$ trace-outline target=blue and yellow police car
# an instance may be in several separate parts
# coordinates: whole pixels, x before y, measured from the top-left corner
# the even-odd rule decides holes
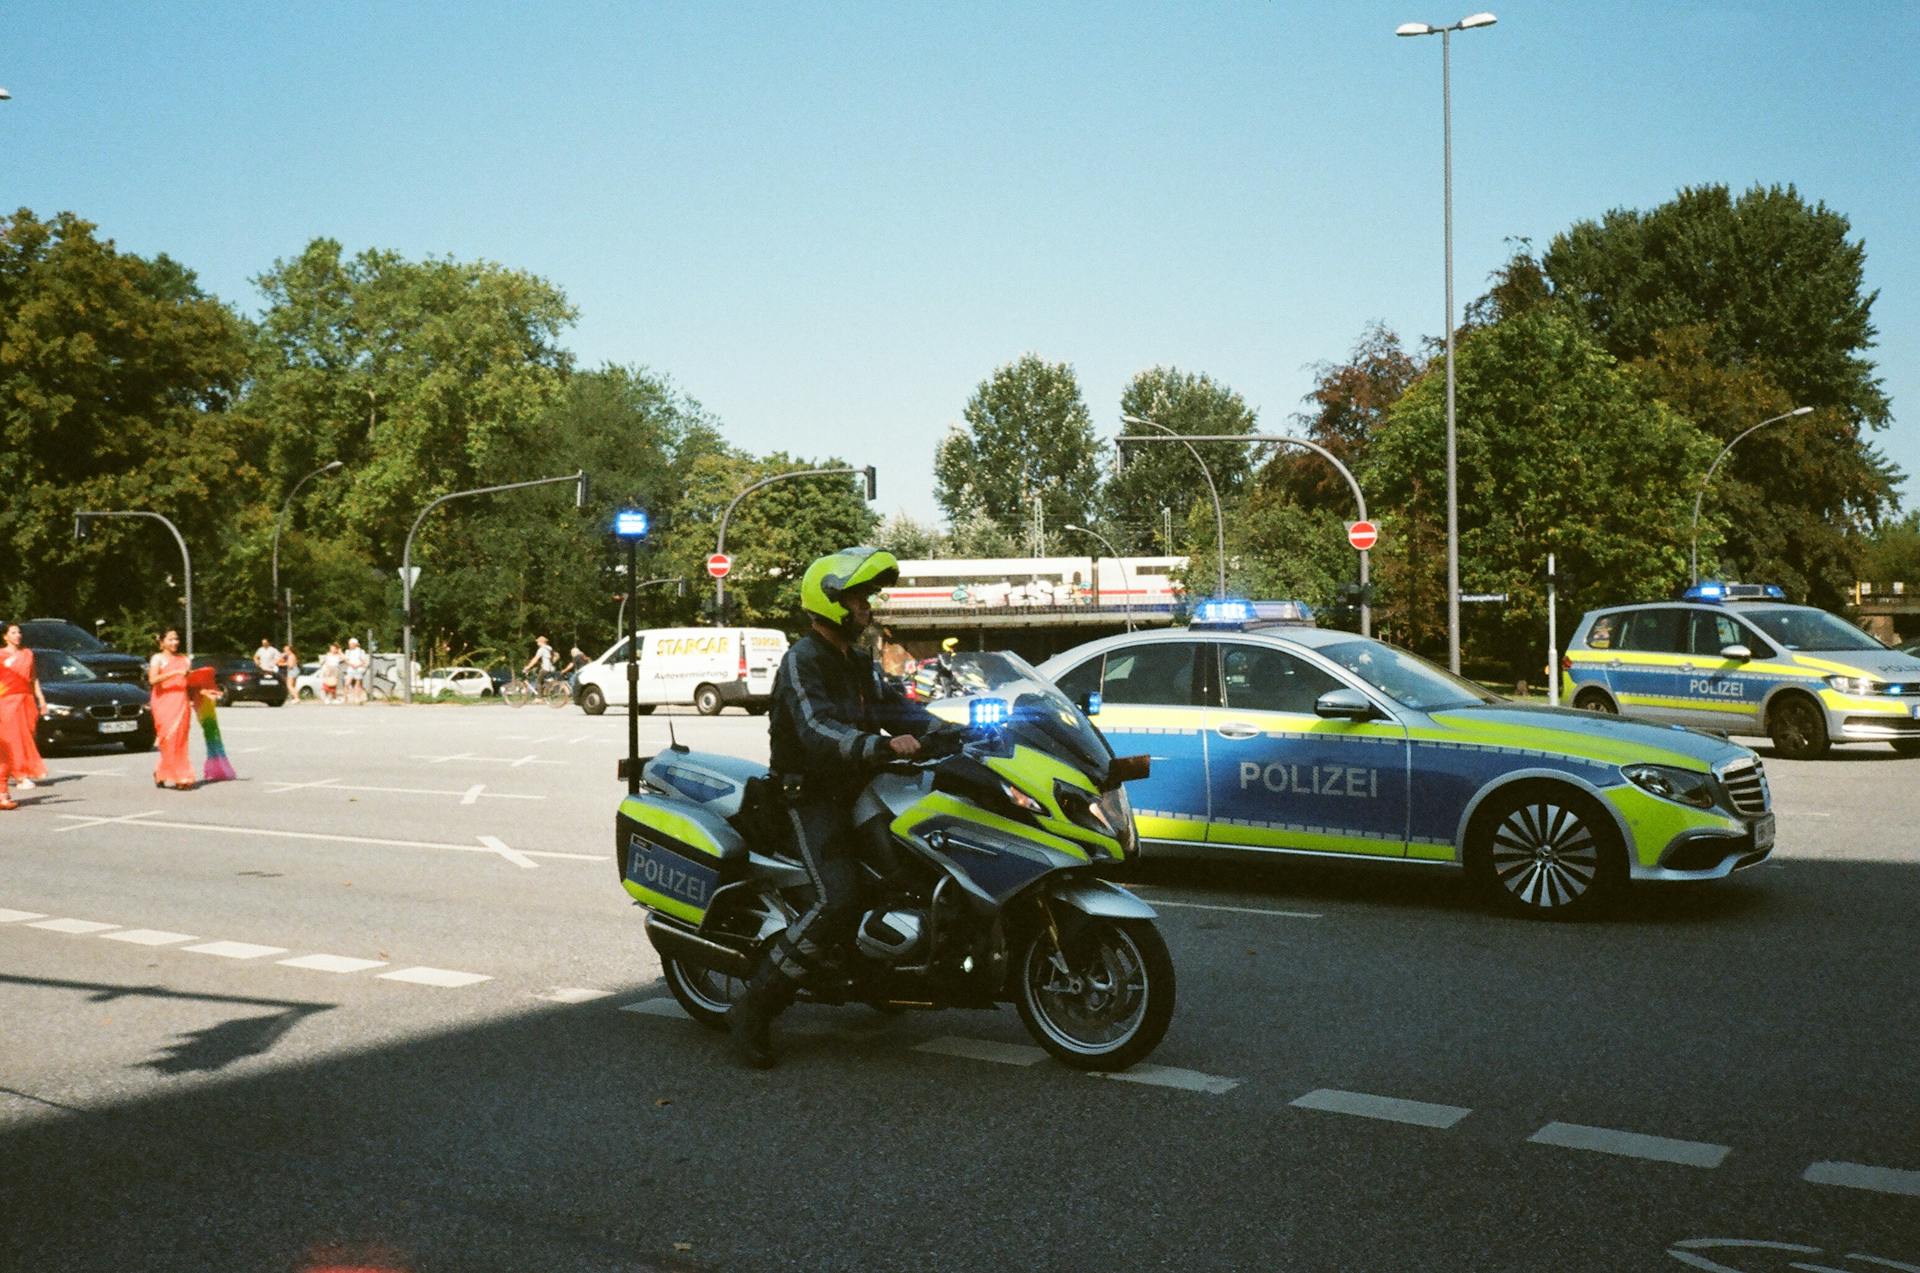
[[[1597,609],[1582,616],[1562,660],[1563,693],[1575,707],[1738,735],[1770,738],[1778,755],[1796,759],[1821,757],[1833,743],[1888,742],[1903,756],[1920,755],[1920,658],[1888,647],[1844,619],[1814,607],[1788,604],[1779,586],[1710,582],[1687,588],[1680,600]]]
[[[1512,702],[1387,643],[1300,622],[1300,606],[1277,612],[1269,603],[1213,602],[1200,606],[1188,628],[1105,637],[1056,656],[1039,668],[1077,701],[1098,705],[1097,722],[1117,752],[1151,755],[1151,776],[1129,786],[1143,854],[1298,854],[1359,857],[1462,867],[1507,911],[1541,917],[1577,916],[1624,882],[1717,879],[1767,858],[1774,844],[1774,819],[1761,762],[1748,748],[1699,732]]]

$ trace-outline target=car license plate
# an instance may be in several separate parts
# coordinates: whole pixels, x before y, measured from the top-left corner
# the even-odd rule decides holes
[[[99,727],[99,732],[107,734],[131,733],[137,729],[137,722],[131,721],[113,721],[102,723]]]
[[[1775,815],[1769,813],[1754,822],[1752,826],[1755,850],[1767,850],[1773,848],[1775,841]]]

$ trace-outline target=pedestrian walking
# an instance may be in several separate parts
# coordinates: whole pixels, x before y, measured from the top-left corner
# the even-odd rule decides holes
[[[340,687],[343,661],[341,647],[336,643],[329,645],[327,652],[320,661],[319,674],[323,702],[330,705],[339,703]]]
[[[190,660],[180,652],[180,635],[176,629],[167,629],[160,641],[160,650],[149,662],[148,679],[151,690],[150,708],[160,757],[154,773],[155,787],[177,790],[191,790],[195,784],[189,749],[189,734],[193,716],[188,685]]]
[[[370,659],[366,651],[362,649],[357,639],[350,637],[342,657],[346,699],[348,703],[363,705],[367,702],[366,680]]]
[[[277,665],[286,686],[290,701],[298,702],[297,681],[300,670],[299,657],[291,640],[278,652]]]
[[[35,671],[33,652],[22,645],[22,632],[17,623],[7,623],[2,634],[5,644],[0,646],[0,811],[18,807],[6,790],[10,783],[29,790],[48,775],[33,736],[38,717],[46,710],[45,698]]]

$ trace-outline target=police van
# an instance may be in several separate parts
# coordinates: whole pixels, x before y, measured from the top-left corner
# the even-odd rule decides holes
[[[771,699],[774,677],[789,644],[784,632],[761,628],[663,628],[638,632],[637,709],[643,715],[662,705],[692,705],[703,715],[713,716],[728,706],[740,706],[753,715],[766,711]],[[610,706],[627,706],[627,640],[623,638],[579,672],[576,683],[575,699],[588,715],[600,715]]]
[[[1901,756],[1920,756],[1920,658],[1894,650],[1840,617],[1814,607],[1788,604],[1779,586],[1704,581],[1687,589],[1679,600],[1604,608],[1584,614],[1562,659],[1563,694],[1574,707],[1699,728],[1728,735],[1767,737],[1784,758],[1815,758],[1837,743],[1888,742]]]

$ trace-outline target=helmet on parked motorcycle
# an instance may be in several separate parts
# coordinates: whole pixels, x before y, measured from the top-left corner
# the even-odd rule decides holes
[[[837,627],[844,625],[850,615],[844,600],[849,593],[869,593],[898,583],[900,566],[893,554],[882,549],[866,546],[855,546],[818,559],[808,567],[801,584],[801,603],[803,610]]]

